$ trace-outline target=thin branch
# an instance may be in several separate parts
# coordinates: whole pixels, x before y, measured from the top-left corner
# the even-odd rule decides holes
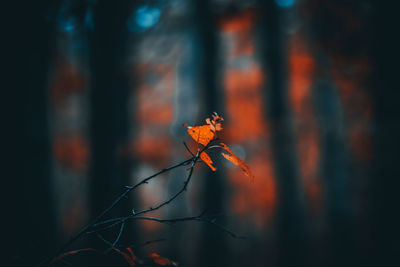
[[[102,241],[107,245],[111,247],[113,247],[113,243],[112,243],[104,238],[101,234],[98,233],[96,234],[97,238],[98,238]]]
[[[91,234],[100,232],[111,228],[120,224],[125,220],[122,219],[126,217],[118,217],[120,218],[115,218],[104,221],[93,225],[92,228],[94,228],[100,225],[103,225],[109,223],[113,223],[104,227],[97,229],[85,232],[87,233],[85,234]]]
[[[140,186],[146,183],[150,180],[159,175],[166,172],[181,166],[185,166],[194,161],[198,159],[198,155],[193,157],[171,166],[163,169],[156,173],[142,180],[133,186],[127,186],[123,193],[120,195],[105,209],[94,219],[80,230],[78,233],[62,246],[56,253],[40,262],[37,266],[42,266],[47,264],[55,257],[61,253],[73,243],[84,235],[88,233],[88,230],[94,226],[98,221],[118,204],[122,199],[126,197],[128,193]]]
[[[154,207],[151,207],[147,209],[137,212],[129,216],[117,218],[114,218],[106,220],[96,223],[92,225],[92,229],[109,223],[114,223],[110,225],[102,228],[101,228],[86,232],[88,233],[88,234],[97,232],[102,231],[118,224],[133,216],[137,216],[145,213],[157,210],[173,201],[175,199],[186,190],[189,183],[191,179],[193,173],[194,167],[199,158],[199,153],[192,159],[192,164],[189,170],[189,173],[187,178],[184,182],[183,187],[171,197],[167,200]]]
[[[186,149],[190,152],[193,157],[164,169],[144,179],[132,186],[126,186],[124,191],[105,209],[94,219],[88,224],[80,230],[77,234],[61,247],[55,255],[42,261],[38,266],[41,266],[47,264],[53,260],[58,258],[57,255],[61,253],[74,242],[86,234],[98,233],[114,226],[121,224],[119,232],[114,242],[112,243],[106,240],[99,234],[97,234],[97,237],[104,241],[106,244],[111,245],[111,249],[115,249],[122,235],[127,220],[146,220],[155,221],[161,223],[171,224],[179,222],[190,221],[203,221],[216,226],[217,227],[235,238],[245,238],[237,235],[226,228],[215,223],[215,217],[211,220],[203,216],[205,212],[204,212],[198,216],[186,217],[171,219],[161,219],[153,217],[143,216],[138,216],[140,215],[157,210],[164,206],[169,204],[185,191],[186,191],[194,171],[194,167],[198,161],[200,161],[199,157],[202,152],[208,149],[220,147],[217,145],[209,146],[205,146],[194,155],[184,142]],[[101,219],[132,191],[142,185],[148,183],[148,181],[161,174],[181,166],[185,166],[189,164],[191,163],[188,176],[184,182],[182,188],[171,197],[165,201],[153,207],[137,212],[125,217],[116,218],[100,221]],[[105,226],[97,229],[93,229],[100,226]]]
[[[232,237],[238,239],[247,239],[247,237],[246,236],[238,235],[233,232],[227,228],[219,224],[215,223],[215,220],[201,220],[215,226],[216,227],[228,234]]]
[[[119,233],[117,237],[113,243],[111,247],[115,247],[118,242],[119,241],[122,234],[125,226],[125,222],[122,222]]]
[[[157,210],[173,201],[175,199],[186,190],[189,183],[191,179],[193,173],[194,167],[197,161],[199,156],[197,155],[196,155],[192,162],[187,179],[184,182],[183,187],[170,198],[167,200],[154,207],[151,207],[145,210],[139,211],[132,215],[134,216],[138,216],[138,215],[153,211]]]
[[[128,220],[144,220],[167,224],[173,224],[181,222],[192,221],[196,221],[205,222],[209,224],[213,225],[229,235],[234,238],[239,239],[245,239],[248,237],[244,236],[238,235],[233,232],[227,228],[221,225],[216,223],[214,217],[204,217],[203,214],[196,216],[183,217],[170,219],[162,219],[154,217],[144,216],[134,216],[132,215],[123,219]]]
[[[104,238],[100,233],[97,233],[96,236],[103,242],[107,245],[111,247],[113,247],[117,249],[128,248],[138,248],[142,247],[155,243],[162,242],[168,240],[165,238],[161,238],[153,240],[150,240],[140,244],[134,245],[136,244],[125,245],[119,244],[113,244],[109,241]]]
[[[184,145],[187,151],[194,157],[195,157],[195,156],[191,150],[189,148],[186,143],[187,142],[183,142]]]

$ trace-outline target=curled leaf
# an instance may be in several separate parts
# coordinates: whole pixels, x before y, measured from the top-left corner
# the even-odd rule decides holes
[[[222,153],[224,152],[221,153],[223,157],[230,161],[234,164],[240,167],[243,173],[250,178],[251,178],[252,182],[254,182],[254,176],[251,172],[249,167],[247,165],[241,158],[231,151],[231,150],[226,144],[222,143],[221,144],[222,148],[228,152],[230,154]]]
[[[215,134],[208,125],[204,125],[200,126],[196,126],[192,127],[188,126],[187,129],[187,130],[189,134],[196,142],[205,146],[207,146],[209,142],[215,138]]]
[[[216,171],[216,169],[213,165],[212,166],[213,162],[209,156],[206,152],[202,152],[201,154],[200,152],[200,157],[204,163],[205,163],[210,167],[212,171]]]
[[[216,133],[217,131],[221,131],[223,129],[221,125],[221,124],[224,120],[223,117],[219,116],[215,111],[213,115],[212,113],[212,119],[208,118],[207,117],[206,122],[209,126],[212,132]]]
[[[215,139],[217,135],[217,132],[222,130],[222,128],[221,123],[225,120],[216,113],[212,114],[212,119],[208,118],[206,120],[205,119],[206,123],[205,125],[197,126],[188,126],[185,124],[182,126],[186,127],[189,134],[196,142],[203,145],[204,146],[208,146],[209,142]]]
[[[131,248],[130,249],[129,247],[125,249],[129,252],[129,254],[122,251],[118,251],[124,258],[126,260],[130,267],[134,267],[136,264],[134,263],[138,261],[138,259],[134,254]]]
[[[150,258],[157,264],[163,266],[178,266],[178,264],[177,263],[170,260],[166,258],[162,257],[156,253],[152,253],[149,257]]]

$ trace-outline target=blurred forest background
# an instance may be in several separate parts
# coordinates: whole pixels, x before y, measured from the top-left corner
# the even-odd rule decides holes
[[[181,142],[190,140],[182,124],[201,124],[214,110],[225,118],[223,140],[248,163],[255,176],[254,184],[229,162],[217,161],[217,173],[204,166],[197,169],[187,192],[174,202],[151,215],[167,218],[197,214],[204,209],[223,214],[217,220],[235,233],[248,236],[247,240],[238,240],[209,225],[190,222],[169,226],[146,222],[129,224],[121,242],[137,245],[153,239],[165,237],[165,241],[133,249],[138,256],[154,252],[178,262],[183,266],[392,266],[399,262],[399,131],[398,42],[392,39],[398,30],[398,12],[390,1],[354,0],[118,0],[51,0],[45,1],[16,1],[3,5],[3,67],[12,72],[3,84],[4,132],[8,135],[2,140],[5,153],[3,180],[3,239],[6,266],[32,266],[53,252],[103,209],[128,185],[189,156]],[[166,173],[136,192],[109,216],[129,215],[131,209],[147,208],[165,199],[181,186],[185,173],[184,169]],[[85,238],[69,249],[98,246],[99,240]]]

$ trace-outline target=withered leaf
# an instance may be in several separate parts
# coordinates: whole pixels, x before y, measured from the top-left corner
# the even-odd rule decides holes
[[[156,253],[152,253],[149,257],[150,258],[157,264],[163,266],[178,266],[178,264],[177,263],[170,260],[166,258],[162,257]]]
[[[221,153],[226,159],[230,161],[234,164],[240,167],[243,173],[247,176],[254,182],[254,176],[251,172],[250,169],[246,163],[238,156],[234,153],[232,151],[226,144],[222,143],[221,144],[222,148],[228,152],[230,154],[222,153],[224,152]]]
[[[212,171],[216,171],[216,169],[213,165],[212,166],[213,162],[209,156],[206,152],[202,152],[201,154],[200,152],[200,157],[203,161],[205,163],[210,167]]]
[[[202,146],[207,146],[209,142],[215,138],[215,134],[208,125],[203,125],[201,126],[196,126],[192,127],[188,126],[187,129],[188,132],[191,137],[198,143],[204,145]]]

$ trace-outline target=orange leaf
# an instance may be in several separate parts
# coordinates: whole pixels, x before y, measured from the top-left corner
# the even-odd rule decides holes
[[[188,132],[193,139],[198,143],[204,145],[202,146],[206,146],[208,145],[210,141],[214,140],[216,137],[216,132],[221,131],[222,129],[221,123],[225,120],[224,119],[214,112],[214,114],[212,114],[212,119],[208,118],[205,120],[207,124],[206,125],[196,126],[192,127],[185,124],[182,126],[186,127]]]
[[[134,267],[135,266],[135,262],[134,258],[133,258],[128,254],[124,252],[120,251],[120,253],[125,259],[129,265],[130,267]]]
[[[250,169],[244,161],[238,156],[234,153],[223,143],[220,144],[222,145],[224,150],[225,150],[230,154],[223,153],[223,152],[221,153],[226,159],[230,161],[234,164],[239,166],[244,174],[250,178],[251,178],[252,182],[254,182],[254,176],[251,172]]]
[[[152,253],[150,256],[151,260],[152,258],[154,262],[155,263],[159,265],[166,266],[172,265],[173,266],[178,266],[178,264],[177,263],[170,260],[166,258],[162,257],[156,253]]]
[[[215,134],[211,129],[209,125],[203,125],[201,126],[187,127],[187,130],[189,134],[196,142],[205,146],[207,146],[209,142],[215,138]]]
[[[128,263],[130,267],[134,267],[136,264],[134,263],[138,260],[137,258],[134,254],[131,248],[129,247],[125,249],[129,252],[129,254],[122,251],[119,251],[119,252],[125,259]]]
[[[224,120],[223,117],[219,116],[215,111],[213,115],[212,113],[212,117],[211,121],[208,117],[206,120],[206,122],[214,133],[223,129],[221,125],[221,124]]]
[[[216,171],[216,169],[213,165],[212,166],[213,162],[209,156],[206,152],[202,152],[200,155],[200,157],[203,161],[204,162],[214,171]]]
[[[126,250],[130,253],[130,257],[133,259],[136,259],[137,258],[134,254],[131,248],[129,247],[127,247]]]

